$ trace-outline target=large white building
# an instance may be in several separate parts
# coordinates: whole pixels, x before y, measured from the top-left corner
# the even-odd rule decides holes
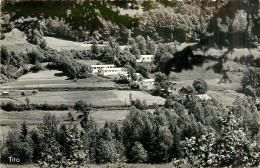
[[[128,71],[124,68],[103,68],[98,70],[98,74],[103,76],[116,75],[124,75],[128,74]]]
[[[155,88],[155,84],[154,86],[155,80],[153,79],[145,79],[139,82],[139,89],[144,90],[151,90]]]
[[[150,63],[154,61],[154,55],[142,55],[141,54],[140,59],[135,60],[140,63],[143,62]]]
[[[94,74],[98,73],[99,70],[105,68],[115,68],[116,66],[112,64],[107,64],[109,65],[90,65],[90,68],[89,73]]]

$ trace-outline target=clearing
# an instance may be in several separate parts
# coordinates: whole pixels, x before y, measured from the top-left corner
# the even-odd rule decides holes
[[[27,37],[24,32],[21,31],[16,28],[13,28],[11,32],[3,34],[5,35],[5,38],[2,40],[0,40],[0,45],[2,45],[6,46],[9,51],[12,51],[16,53],[27,52],[28,49],[30,51],[37,48],[37,46],[32,44],[27,41]]]
[[[27,97],[29,98],[31,103],[40,104],[48,103],[49,104],[61,104],[74,105],[77,101],[82,100],[85,102],[92,103],[93,105],[102,106],[104,106],[130,105],[130,100],[129,95],[132,94],[132,98],[135,99],[139,98],[141,101],[146,100],[146,101],[148,105],[152,105],[154,103],[160,105],[164,104],[165,100],[165,99],[158,96],[153,96],[148,93],[144,91],[136,91],[116,90],[109,90],[105,91],[54,91],[50,92],[46,91],[41,91],[34,95],[23,96],[19,96],[8,100],[16,102],[17,103],[25,102],[25,98]],[[5,101],[5,103],[8,99],[9,98],[0,98],[0,102]]]
[[[5,138],[6,138],[6,136],[10,130],[10,126],[14,124],[21,124],[24,122],[28,125],[29,129],[36,129],[38,124],[42,123],[43,116],[46,114],[50,114],[55,115],[60,122],[60,124],[70,125],[69,121],[64,121],[68,119],[67,115],[70,111],[75,119],[77,119],[77,114],[75,110],[65,111],[46,111],[36,110],[32,111],[12,112],[8,112],[1,110],[0,111],[0,117],[1,115],[0,122],[0,139]],[[129,110],[114,110],[112,111],[104,109],[95,109],[95,111],[92,111],[92,115],[91,115],[99,127],[103,127],[106,121],[110,122],[114,122],[121,123],[129,112]],[[79,121],[76,121],[72,123],[75,124],[79,126]]]
[[[0,85],[0,89],[15,89],[42,88],[59,88],[64,87],[68,88],[87,87],[114,87],[114,83],[111,79],[103,78],[98,76],[94,76],[89,78],[83,79],[78,79],[76,83],[74,80],[68,80],[67,76],[64,76],[63,72],[62,71],[52,70],[48,70],[44,71],[40,71],[36,73],[31,72],[27,74],[22,76],[17,80],[13,82],[2,84]]]

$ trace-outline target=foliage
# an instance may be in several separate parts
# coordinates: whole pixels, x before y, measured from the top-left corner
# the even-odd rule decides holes
[[[194,80],[192,86],[193,84],[193,86],[198,93],[203,94],[207,92],[208,90],[208,86],[206,82],[202,79],[196,79],[198,80]]]
[[[56,136],[58,129],[58,125],[59,121],[56,119],[55,115],[47,114],[43,117],[43,123],[38,126],[40,142],[40,146],[42,150],[41,149],[40,155],[40,159],[38,162],[39,166],[42,167],[58,166],[62,165],[62,161],[63,157],[61,152],[60,150],[60,146],[56,140]]]
[[[27,137],[26,132],[28,131],[24,124],[23,128],[22,126],[22,130],[21,134],[18,130],[17,126],[13,127],[11,131],[7,134],[9,135],[7,136],[3,146],[1,148],[1,162],[4,163],[10,163],[9,157],[19,158],[20,160],[20,162],[16,164],[20,164],[29,163],[32,161],[33,154],[33,151],[29,137]]]
[[[26,103],[28,104],[16,104],[12,102],[2,103],[1,105],[1,109],[2,109],[6,111],[17,111],[34,110],[54,110],[63,111],[68,110],[70,106],[62,104],[60,105],[55,105],[44,103],[46,104],[35,104],[31,103],[31,104],[28,103],[28,99],[25,100],[27,100]]]
[[[239,128],[239,122],[234,116],[230,115],[225,119],[220,118],[221,129],[218,135],[213,132],[207,134],[200,137],[195,137],[187,138],[182,142],[183,154],[183,158],[187,158],[187,160],[175,160],[173,163],[177,166],[180,162],[184,163],[188,163],[194,167],[199,167],[203,166],[207,167],[224,166],[253,166],[259,164],[259,156],[260,152],[259,148],[254,140],[248,138],[246,134],[243,129]]]
[[[133,146],[131,150],[132,162],[137,163],[143,163],[147,161],[147,156],[148,158],[147,152],[144,148],[142,144],[138,142],[135,142],[135,145]]]
[[[252,86],[250,87],[255,88],[259,87],[260,83],[259,84],[260,78],[260,74],[253,68],[249,68],[244,74],[244,75],[241,80],[242,90],[243,92],[247,86]]]
[[[44,70],[44,68],[40,63],[36,63],[35,65],[30,68],[30,72],[31,71],[34,73],[36,73],[42,70]]]

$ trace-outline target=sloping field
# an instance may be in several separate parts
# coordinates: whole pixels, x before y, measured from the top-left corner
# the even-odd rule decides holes
[[[2,45],[6,46],[9,51],[13,51],[17,53],[26,52],[26,48],[27,49],[30,51],[37,48],[35,45],[31,44],[25,39],[27,39],[26,34],[15,28],[10,32],[8,33],[3,34],[5,35],[5,38],[2,40],[0,40],[0,46]]]
[[[37,73],[29,73],[20,77],[19,79],[13,82],[2,84],[0,85],[0,89],[6,89],[25,88],[23,89],[30,88],[48,88],[73,87],[114,87],[114,82],[106,78],[97,77],[93,77],[84,79],[78,79],[76,83],[74,80],[67,80],[67,77],[61,72],[63,71],[51,70],[47,70],[45,71],[41,71]]]
[[[243,75],[243,73],[246,69],[246,67],[232,61],[229,61],[224,64],[224,69],[225,69],[229,68],[230,70],[231,71],[227,72],[228,78],[231,80],[224,81],[223,78],[223,74],[219,74],[214,72],[212,68],[211,68],[207,70],[207,68],[212,66],[217,63],[214,61],[210,61],[212,62],[204,63],[202,67],[196,66],[192,69],[194,70],[185,70],[180,73],[176,73],[172,72],[171,74],[177,77],[178,78],[176,82],[177,86],[177,90],[183,87],[184,86],[192,86],[192,84],[195,79],[202,78],[206,81],[209,87],[209,90],[220,90],[227,89],[236,90],[240,88],[240,82]]]
[[[0,110],[0,116],[1,116],[0,120],[0,124],[3,125],[9,125],[15,123],[21,124],[21,123],[25,122],[30,125],[36,125],[42,122],[43,116],[47,114],[51,114],[56,116],[60,123],[67,123],[67,121],[64,121],[68,119],[67,115],[70,111],[75,119],[77,119],[77,115],[78,115],[75,110],[65,111],[45,111],[39,110],[29,111],[13,112],[15,111],[9,112],[5,112],[7,111]],[[91,116],[97,123],[102,125],[103,124],[107,121],[111,122],[116,121],[121,121],[125,119],[125,117],[129,112],[129,110],[119,110],[93,109],[92,113],[91,111]]]
[[[0,122],[0,135],[1,139],[2,137],[6,138],[7,135],[10,130],[10,125],[15,124],[21,124],[24,122],[28,125],[30,130],[32,129],[36,129],[38,124],[40,124],[44,115],[49,114],[55,115],[60,122],[60,124],[64,124],[68,125],[71,124],[67,121],[63,121],[68,119],[67,115],[70,111],[75,119],[77,119],[77,115],[76,111],[72,110],[68,111],[44,111],[38,110],[32,111],[12,112],[8,112],[1,110],[0,111],[0,117],[1,115]],[[123,121],[128,113],[129,113],[129,110],[115,110],[111,111],[103,109],[98,110],[92,111],[91,115],[97,124],[102,128],[106,121],[111,122],[119,122],[119,123]],[[80,125],[78,120],[72,123],[78,125]],[[81,129],[80,126],[79,129]]]
[[[214,98],[220,102],[222,102],[222,104],[226,106],[229,105],[233,105],[231,104],[235,101],[236,97],[244,97],[245,95],[241,93],[236,92],[236,91],[231,90],[215,91],[211,91],[211,90],[207,92],[208,95]]]
[[[91,44],[83,44],[83,42],[75,42],[67,40],[59,39],[52,37],[45,37],[47,36],[43,37],[43,40],[44,38],[46,42],[48,47],[49,47],[58,51],[65,50],[89,50],[91,48]]]
[[[90,50],[92,45],[93,44],[85,44],[82,42],[76,42],[67,40],[59,39],[52,37],[48,37],[46,36],[42,38],[44,38],[47,44],[47,46],[53,49],[58,51],[65,50]],[[98,46],[103,47],[108,45],[98,44]],[[127,46],[120,46],[121,50],[122,50]]]
[[[98,106],[107,105],[109,106],[114,105],[129,105],[130,103],[129,95],[132,94],[132,98],[135,99],[139,98],[141,101],[146,100],[146,101],[148,105],[152,105],[154,103],[160,104],[164,104],[165,99],[162,98],[158,96],[153,96],[146,92],[142,91],[129,91],[121,90],[123,91],[115,90],[110,90],[106,91],[63,91],[43,92],[39,92],[35,95],[25,96],[29,98],[31,103],[41,104],[45,103],[52,104],[63,104],[74,105],[77,101],[82,100],[86,102],[91,103],[94,105],[100,105]],[[19,97],[16,99],[20,102],[16,102],[18,103],[24,101],[25,97]]]

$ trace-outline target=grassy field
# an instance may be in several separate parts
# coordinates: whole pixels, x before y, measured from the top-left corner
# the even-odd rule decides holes
[[[10,32],[8,33],[3,34],[5,35],[5,38],[2,40],[0,40],[0,46],[2,45],[6,46],[9,51],[13,51],[17,53],[26,52],[27,48],[30,51],[37,48],[37,46],[30,43],[25,39],[27,39],[26,34],[15,28]]]
[[[60,124],[64,124],[69,125],[70,123],[66,120],[68,119],[67,115],[70,111],[76,120],[78,115],[75,110],[65,111],[44,111],[38,110],[32,111],[12,112],[8,112],[1,110],[0,111],[0,117],[1,115],[0,122],[1,126],[0,127],[0,140],[1,142],[4,136],[6,139],[6,136],[10,130],[10,126],[13,124],[17,124],[19,125],[24,122],[28,125],[29,129],[29,130],[36,129],[38,124],[42,123],[42,119],[44,115],[49,114],[55,115],[60,122]],[[95,110],[91,111],[91,116],[97,124],[102,128],[106,121],[111,122],[116,122],[120,124],[125,118],[126,116],[129,112],[129,110],[114,110],[98,109],[100,110]],[[76,121],[72,123],[75,124],[79,126],[80,129],[79,122],[80,121]]]
[[[2,84],[0,85],[0,89],[8,89],[25,88],[23,89],[30,88],[51,88],[56,87],[54,88],[65,87],[69,87],[73,88],[80,87],[114,87],[114,82],[110,79],[97,76],[92,77],[84,79],[78,79],[76,83],[74,80],[68,80],[68,78],[61,72],[63,71],[51,70],[45,70],[47,71],[42,71],[35,73],[29,73],[20,77],[19,79],[13,82]]]
[[[52,37],[48,37],[46,36],[42,38],[44,38],[47,44],[47,46],[53,49],[58,51],[65,50],[90,50],[92,45],[93,44],[83,44],[83,42],[76,42],[67,40],[59,39]],[[108,45],[98,44],[98,46],[103,47]],[[121,50],[122,50],[126,47],[124,46],[120,46]]]
[[[130,103],[129,95],[132,94],[132,98],[134,99],[138,98],[141,100],[146,100],[148,105],[152,105],[154,103],[160,104],[164,104],[165,99],[162,98],[157,96],[153,96],[148,93],[144,91],[130,91],[110,90],[106,91],[63,91],[43,92],[39,92],[35,95],[17,97],[15,100],[22,103],[27,96],[29,98],[31,103],[40,104],[46,103],[51,104],[63,104],[74,105],[77,101],[82,100],[86,102],[91,103],[94,105],[129,105]],[[0,102],[1,100],[3,98],[0,98]],[[5,100],[6,102],[6,97]]]
[[[225,81],[221,82],[222,77],[223,79],[223,74],[219,74],[215,73],[212,69],[207,70],[208,66],[209,67],[217,63],[215,61],[211,61],[206,63],[205,63],[200,67],[201,66],[196,66],[191,70],[182,71],[181,73],[175,73],[173,72],[170,74],[178,78],[176,79],[178,80],[174,81],[176,84],[176,89],[177,91],[183,87],[184,86],[192,86],[192,84],[195,79],[202,78],[206,81],[209,87],[208,95],[215,98],[219,101],[223,103],[225,105],[231,105],[237,96],[241,97],[245,96],[242,94],[237,92],[241,87],[240,81],[243,76],[243,73],[246,69],[246,67],[232,61],[227,61],[224,65],[224,69],[225,69],[229,68],[230,70],[227,74],[230,80],[231,81]]]
[[[217,63],[214,61],[210,61],[212,62],[204,63],[202,67],[196,66],[192,69],[194,70],[189,70],[183,71],[180,73],[176,73],[172,72],[172,75],[176,76],[179,79],[176,81],[177,87],[178,89],[183,87],[184,86],[192,86],[192,84],[195,79],[202,78],[206,81],[209,87],[209,90],[218,90],[227,89],[238,90],[240,87],[240,82],[243,75],[243,73],[246,69],[246,67],[231,61],[228,61],[228,62],[224,64],[224,69],[225,68],[229,67],[230,71],[228,72],[227,73],[230,80],[225,82],[220,82],[223,76],[224,75],[216,73],[211,69],[207,70],[207,68],[212,66]],[[241,71],[239,72],[234,72],[236,71]]]

